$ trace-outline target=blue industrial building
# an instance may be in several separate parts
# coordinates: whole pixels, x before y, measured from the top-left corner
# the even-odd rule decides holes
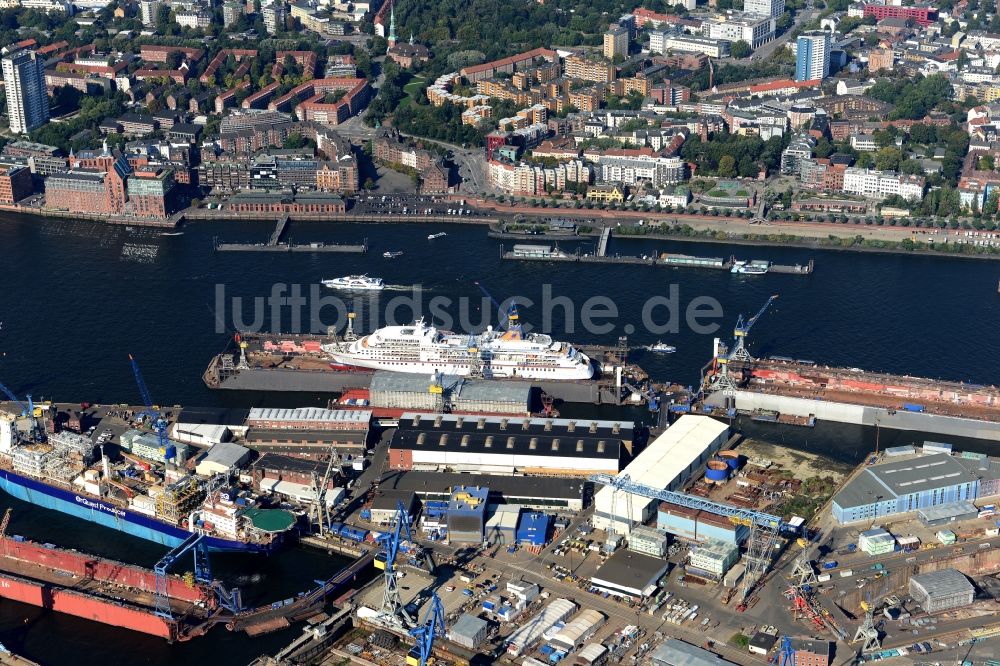
[[[671,534],[682,540],[701,543],[712,540],[739,545],[749,536],[749,527],[736,524],[725,517],[705,511],[701,511],[662,501],[658,508],[656,526],[658,530]]]
[[[550,518],[547,514],[533,512],[522,514],[516,533],[516,539],[518,543],[536,546],[541,546],[546,543],[550,525]]]
[[[485,518],[489,489],[481,486],[459,486],[452,489],[447,511],[448,531],[448,538],[450,543],[482,543],[484,539],[486,518]]]
[[[1000,494],[1000,463],[970,453],[961,457],[943,452],[912,457],[866,468],[835,495],[832,501],[832,515],[841,524],[863,521],[873,521],[879,518],[974,500]]]

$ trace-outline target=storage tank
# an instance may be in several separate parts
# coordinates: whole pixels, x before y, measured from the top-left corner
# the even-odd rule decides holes
[[[723,450],[718,453],[718,457],[724,461],[732,471],[738,470],[740,465],[740,455],[738,452],[731,450]]]
[[[719,484],[724,483],[728,480],[730,468],[726,462],[722,460],[714,459],[708,462],[705,475],[705,480],[710,483],[714,483]]]

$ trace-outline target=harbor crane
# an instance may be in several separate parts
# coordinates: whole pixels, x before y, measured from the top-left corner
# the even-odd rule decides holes
[[[703,511],[728,518],[732,523],[750,528],[746,555],[747,565],[741,589],[741,602],[738,610],[745,610],[747,601],[772,564],[776,556],[774,551],[780,534],[787,526],[781,518],[762,512],[737,507],[674,491],[662,490],[634,482],[626,473],[615,476],[607,474],[597,474],[587,477],[590,482],[611,487],[615,493],[625,492],[630,503],[632,495],[669,502],[686,508]],[[630,512],[627,522],[632,520]]]
[[[329,534],[330,510],[325,500],[329,483],[335,464],[340,458],[335,446],[330,449],[329,459],[324,473],[321,478],[319,473],[315,471],[311,474],[312,487],[314,494],[313,502],[310,504],[309,515],[310,524],[314,519],[318,522],[318,529],[320,537],[325,537]]]
[[[412,626],[413,620],[403,607],[398,586],[398,574],[397,559],[401,548],[403,535],[412,544],[412,537],[409,525],[409,512],[400,500],[397,504],[397,509],[388,532],[379,536],[377,541],[382,550],[375,556],[374,563],[375,568],[383,571],[384,577],[384,588],[382,605],[380,611],[380,619],[396,624],[401,621]]]
[[[149,419],[151,425],[157,436],[159,448],[163,451],[165,456],[169,454],[169,442],[167,434],[168,422],[158,408],[154,407],[152,399],[146,384],[142,376],[138,363],[130,353],[129,358],[137,386],[138,386],[145,408],[142,414]]]
[[[43,430],[35,415],[35,409],[31,394],[27,395],[28,404],[26,405],[6,386],[0,382],[0,389],[17,407],[21,409],[21,416],[29,419],[31,427],[31,434],[34,439],[41,441],[45,439]]]
[[[172,549],[154,565],[155,583],[155,599],[154,610],[155,614],[171,621],[173,616],[170,604],[168,570],[189,552],[193,553],[194,580],[211,587],[215,593],[220,607],[235,613],[240,611],[242,606],[239,588],[226,589],[219,583],[213,580],[205,536],[194,532]]]
[[[722,390],[727,397],[733,397],[738,387],[738,379],[733,376],[730,366],[734,362],[740,362],[747,366],[755,361],[747,349],[747,338],[752,328],[779,296],[775,293],[767,301],[753,316],[745,319],[743,315],[739,313],[734,329],[732,344],[728,346],[716,337],[714,344],[714,351],[712,360],[702,369],[702,391],[715,391]]]
[[[410,630],[410,635],[416,639],[416,645],[408,652],[406,662],[408,666],[427,666],[431,656],[434,640],[445,636],[445,614],[441,600],[436,593],[432,594],[429,608],[422,623]]]
[[[779,649],[771,661],[776,666],[795,666],[796,662],[795,653],[791,643],[791,639],[787,636],[782,636]]]

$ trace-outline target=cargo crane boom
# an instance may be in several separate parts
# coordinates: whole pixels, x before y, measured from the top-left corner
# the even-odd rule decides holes
[[[738,387],[739,379],[733,375],[732,362],[739,361],[745,364],[752,364],[755,360],[750,354],[746,345],[747,336],[755,324],[779,296],[774,293],[753,317],[745,319],[740,313],[734,328],[732,344],[728,346],[717,337],[714,342],[713,358],[702,370],[702,379],[700,387],[703,396],[705,392],[722,391],[734,403],[735,393]],[[733,403],[727,407],[735,407]]]
[[[409,513],[401,501],[398,501],[396,514],[393,518],[389,532],[378,537],[377,541],[383,550],[375,556],[374,564],[377,569],[383,570],[384,576],[384,588],[382,605],[380,611],[380,618],[384,621],[392,623],[403,623],[412,625],[413,621],[403,606],[399,592],[396,565],[403,535],[412,544],[412,538],[409,526]]]
[[[750,534],[746,556],[747,563],[742,590],[742,607],[767,572],[775,557],[774,549],[779,533],[787,526],[781,518],[767,513],[741,508],[678,492],[659,489],[634,482],[626,473],[613,476],[606,474],[597,474],[587,477],[590,482],[610,486],[616,492],[625,492],[629,500],[634,495],[673,503],[686,508],[705,511],[728,518],[732,523],[749,527]]]
[[[159,447],[166,457],[169,453],[169,442],[167,434],[167,421],[160,411],[154,407],[149,390],[143,378],[137,362],[130,353],[129,358],[135,379],[141,395],[145,409],[142,413],[149,419],[152,427],[157,436]]]
[[[28,402],[27,406],[6,386],[0,383],[0,389],[10,400],[14,402],[21,411],[21,416],[29,418],[31,426],[31,436],[40,442],[45,440],[44,432],[35,415],[35,408],[30,394],[27,396]]]
[[[445,636],[445,613],[440,599],[435,591],[432,595],[430,606],[423,622],[410,631],[410,635],[416,639],[416,646],[408,652],[406,666],[426,666],[431,658],[434,640]]]

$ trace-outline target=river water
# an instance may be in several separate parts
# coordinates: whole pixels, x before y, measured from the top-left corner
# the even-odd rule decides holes
[[[253,298],[268,298],[275,285],[298,285],[306,299],[300,323],[288,308],[261,308],[265,330],[305,330],[338,323],[338,313],[356,310],[364,332],[392,305],[401,324],[413,317],[412,309],[448,316],[455,331],[484,322],[484,307],[496,324],[496,313],[483,298],[476,281],[501,300],[517,296],[522,321],[577,343],[615,344],[623,334],[634,347],[662,340],[679,348],[673,355],[632,354],[656,380],[695,384],[717,336],[729,340],[737,314],[753,315],[773,293],[781,296],[753,329],[750,347],[755,354],[808,358],[819,363],[982,383],[997,383],[1000,359],[991,349],[1000,325],[999,264],[990,261],[776,247],[612,239],[608,254],[640,255],[663,251],[703,256],[766,259],[783,264],[817,262],[812,276],[741,276],[713,270],[620,265],[529,263],[500,260],[500,242],[488,239],[484,227],[454,225],[293,223],[288,234],[296,242],[370,242],[369,254],[216,253],[212,240],[263,242],[274,227],[263,223],[202,223],[185,226],[182,235],[164,236],[159,231],[8,216],[0,224],[0,380],[17,394],[61,401],[140,402],[127,357],[135,354],[154,399],[161,404],[224,406],[323,404],[329,396],[212,392],[200,380],[208,360],[226,346],[234,329],[254,321]],[[0,642],[44,663],[168,664],[187,659],[239,665],[288,641],[297,629],[252,641],[219,629],[190,644],[167,646],[162,641],[5,601],[0,603]],[[152,545],[34,508],[0,494],[0,508],[15,506],[11,532],[150,566],[163,552]],[[218,558],[217,568],[228,581],[244,583],[251,599],[271,600],[297,592],[344,565],[323,555],[298,551],[260,562]],[[854,461],[873,447],[923,440],[921,435],[821,424],[812,429],[742,422],[748,434]],[[377,296],[350,297],[343,306],[318,300],[334,295],[315,286],[321,279],[357,273],[382,277],[391,287]],[[718,324],[718,331],[693,330],[684,312],[694,301],[707,313],[716,302],[722,316],[703,316],[696,324]],[[601,331],[585,325],[582,311],[606,312],[610,302],[617,316],[590,318],[606,325]],[[996,453],[992,444],[956,441],[956,446]],[[421,285],[420,304],[411,309],[398,299],[416,298],[411,285]],[[564,250],[593,251],[593,241],[565,244]],[[652,322],[667,330],[648,330],[642,322],[645,307]],[[672,293],[678,327],[668,327]],[[383,259],[385,250],[404,250],[400,259]],[[449,235],[430,242],[426,235],[440,230]],[[569,299],[546,307],[546,295]],[[308,309],[325,304],[313,322]],[[564,414],[588,409],[567,405]]]

